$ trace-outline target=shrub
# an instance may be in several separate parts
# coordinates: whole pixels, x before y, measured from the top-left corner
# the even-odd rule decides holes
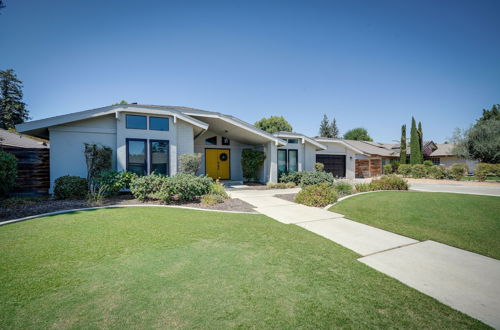
[[[296,186],[297,185],[293,182],[287,182],[286,184],[286,188],[295,188]]]
[[[180,173],[172,177],[169,177],[161,186],[158,198],[159,199],[166,203],[173,201],[182,201],[180,202],[192,201],[201,196],[209,193],[213,184],[212,178],[205,176],[195,176],[190,174]]]
[[[302,177],[305,172],[292,172],[286,173],[282,173],[279,178],[279,182],[282,182],[287,183],[292,182],[296,185],[299,185],[301,181]]]
[[[146,176],[137,176],[132,179],[130,184],[130,188],[131,192],[136,199],[143,201],[150,199],[156,199],[159,197],[158,195],[163,185],[168,178],[169,177],[159,175],[154,173]]]
[[[199,170],[201,166],[202,153],[189,154],[187,153],[182,155],[179,158],[179,168],[181,173],[185,173],[195,175]]]
[[[0,196],[7,196],[11,190],[14,186],[17,175],[17,158],[11,154],[0,150]]]
[[[84,155],[86,160],[87,170],[87,180],[90,181],[97,175],[101,172],[112,168],[112,150],[110,147],[94,144],[84,143]]]
[[[411,166],[411,176],[414,178],[424,178],[427,174],[427,170],[425,165],[421,164],[416,164]]]
[[[295,197],[295,202],[306,205],[311,206],[322,207],[328,205],[337,201],[338,197],[337,193],[331,183],[325,183],[321,183],[304,187]]]
[[[217,195],[223,198],[224,199],[228,199],[229,197],[227,193],[224,188],[224,185],[220,183],[217,181],[216,183],[212,183],[210,187],[209,194],[213,195]]]
[[[423,162],[423,166],[424,165],[428,167],[430,167],[434,165],[432,161],[428,160],[426,160]]]
[[[392,175],[384,175],[377,179],[373,180],[370,184],[370,190],[408,190],[409,186],[406,180],[395,175],[391,174]]]
[[[319,162],[316,162],[314,166],[315,167],[315,171],[324,171],[324,164]]]
[[[427,169],[427,174],[430,178],[437,179],[444,179],[447,177],[447,173],[445,168],[442,166],[438,165],[434,165],[428,168]]]
[[[219,195],[213,194],[206,194],[201,197],[201,204],[207,206],[213,205],[224,202],[224,198]]]
[[[450,169],[451,173],[451,177],[456,180],[459,181],[467,174],[468,170],[468,166],[464,163],[455,163],[457,164],[453,164]]]
[[[383,166],[383,170],[384,174],[388,174],[392,173],[393,169],[393,168],[391,164],[387,164]]]
[[[343,181],[338,181],[334,184],[334,188],[338,195],[343,196],[352,194],[353,190],[353,188],[351,184],[347,182]]]
[[[475,175],[479,181],[485,181],[489,175],[497,176],[500,175],[500,164],[494,164],[480,163],[476,165]]]
[[[400,164],[398,168],[397,173],[403,176],[404,177],[409,177],[411,173],[412,167],[412,165],[410,164]]]
[[[89,194],[88,192],[87,199],[88,203],[92,206],[99,206],[103,204],[104,199],[108,192],[108,187],[105,185],[95,186],[97,185],[90,185]]]
[[[287,189],[296,187],[295,183],[293,182],[283,182],[275,183],[269,182],[268,184],[267,182],[267,187],[271,189]]]
[[[57,199],[81,199],[86,197],[88,192],[88,183],[87,179],[76,176],[71,176],[68,175],[57,178],[55,181],[54,188],[54,194]]]
[[[313,185],[323,183],[332,183],[334,182],[334,178],[332,174],[333,173],[322,172],[308,171],[306,172],[301,172],[303,173],[300,181],[300,186],[304,187],[305,186]]]
[[[105,186],[105,189],[103,193],[107,196],[112,196],[117,194],[121,189],[129,187],[132,179],[137,176],[135,173],[123,171],[119,172],[115,170],[105,170],[96,175],[93,179],[92,184],[98,187]]]
[[[262,166],[266,157],[264,152],[251,149],[244,149],[242,152],[242,156],[241,160],[243,175],[246,179],[250,181],[254,179],[257,180],[258,172]]]
[[[400,162],[396,161],[395,162],[391,162],[390,164],[392,168],[392,173],[397,173],[398,169],[400,165]]]
[[[358,192],[366,192],[371,191],[371,187],[369,183],[357,183],[359,184],[355,184],[355,191]]]

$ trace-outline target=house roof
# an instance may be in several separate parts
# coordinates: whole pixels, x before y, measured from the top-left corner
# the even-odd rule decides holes
[[[326,146],[322,144],[311,138],[299,133],[291,132],[287,132],[281,131],[279,132],[273,133],[274,136],[281,138],[295,138],[302,139],[303,143],[307,142],[311,144],[316,147],[316,150],[326,150],[327,148]]]
[[[434,157],[439,157],[454,156],[453,149],[455,145],[453,144],[438,144],[434,143],[437,147],[437,149],[432,152],[429,156]]]
[[[21,134],[2,129],[0,129],[0,147],[3,146],[23,148],[35,148],[40,149],[49,148],[49,144],[46,142],[40,141]]]

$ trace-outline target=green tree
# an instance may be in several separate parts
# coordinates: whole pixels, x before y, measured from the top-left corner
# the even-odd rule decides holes
[[[406,142],[406,125],[402,125],[401,130],[400,152],[400,164],[406,164],[407,162],[407,156],[406,151],[407,153]]]
[[[419,120],[418,128],[417,132],[419,137],[420,155],[419,154],[420,160],[419,164],[420,163],[423,163],[423,132],[421,123]]]
[[[356,128],[349,130],[344,134],[343,138],[349,140],[368,141],[373,141],[371,137],[368,134],[367,130],[364,128],[359,127],[361,128]]]
[[[120,100],[122,101],[112,104],[113,106],[116,105],[128,105],[129,103],[125,100]]]
[[[22,100],[23,96],[22,87],[22,82],[17,77],[12,68],[4,71],[0,69],[0,128],[6,129],[15,128],[15,125],[22,123],[30,118],[28,110],[26,109],[26,105]]]
[[[331,138],[331,131],[327,115],[325,113],[320,124],[319,132],[319,136],[322,137]]]
[[[4,8],[5,8],[5,4],[4,4],[3,0],[0,0],[0,10]]]
[[[262,118],[253,125],[269,133],[273,133],[281,131],[290,132],[292,132],[292,127],[286,119],[282,116],[272,116],[268,118]]]
[[[417,130],[415,119],[412,117],[411,133],[410,138],[410,164],[420,164],[421,162],[421,150],[419,140],[418,128]]]
[[[498,105],[494,105],[490,111],[487,110],[483,110],[483,116],[471,127],[463,132],[457,128],[451,140],[454,145],[453,153],[462,158],[478,160],[485,163],[500,163],[500,117],[498,114]]]
[[[330,134],[332,138],[339,138],[340,132],[337,126],[336,120],[334,117],[333,119],[330,126]]]

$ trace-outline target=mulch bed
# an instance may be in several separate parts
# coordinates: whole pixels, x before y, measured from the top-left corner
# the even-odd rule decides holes
[[[278,194],[273,196],[279,198],[292,202],[294,202],[295,197],[297,194],[295,193],[291,193],[293,194]]]
[[[14,204],[10,205],[0,202],[0,221],[20,218],[35,215],[52,212],[73,209],[93,207],[97,205],[91,205],[85,200],[55,200],[47,198],[37,198],[39,199],[27,200]],[[239,199],[228,199],[222,203],[218,203],[214,205],[203,205],[199,202],[181,203],[172,203],[172,205],[206,209],[228,211],[255,212],[253,206]],[[134,198],[130,195],[121,195],[116,197],[108,198],[99,206],[114,205],[136,205],[141,204],[148,205],[162,205],[162,203],[155,201],[142,202]]]

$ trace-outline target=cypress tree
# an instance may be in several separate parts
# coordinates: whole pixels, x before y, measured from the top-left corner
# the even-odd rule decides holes
[[[419,120],[418,128],[417,132],[419,137],[419,143],[420,149],[419,147],[420,153],[420,162],[418,163],[423,163],[423,134],[421,122]]]
[[[333,119],[330,126],[330,134],[332,138],[339,138],[340,131],[339,130],[336,123],[336,119],[334,117]]]
[[[416,127],[416,123],[414,118],[412,117],[411,133],[410,142],[410,164],[419,164],[421,155],[419,139],[419,135]]]
[[[329,123],[328,118],[325,114],[321,122],[319,130],[319,135],[320,137],[324,137],[331,138],[331,132]]]
[[[401,130],[400,152],[400,164],[405,164],[407,163],[406,146],[406,125],[402,125]]]
[[[0,70],[0,128],[6,129],[13,128],[18,124],[22,123],[30,118],[26,105],[22,100],[23,96],[22,87],[22,82],[17,77],[12,68],[4,71]]]

